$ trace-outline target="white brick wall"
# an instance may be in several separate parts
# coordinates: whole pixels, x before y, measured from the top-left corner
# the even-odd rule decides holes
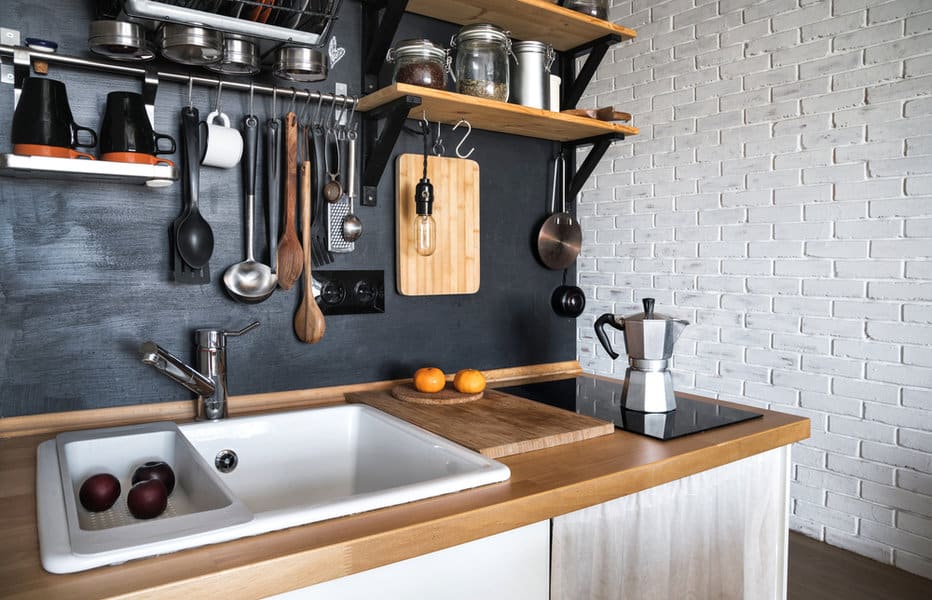
[[[591,325],[600,313],[637,313],[641,297],[656,297],[659,310],[692,321],[675,350],[674,375],[679,389],[811,417],[813,437],[794,448],[793,529],[932,579],[932,175],[932,0],[614,0],[612,20],[638,30],[638,39],[615,46],[597,72],[583,106],[611,105],[633,113],[642,134],[612,145],[577,202],[585,239],[579,263],[579,281],[590,301],[579,323],[578,354],[585,369],[622,378],[626,360],[611,361],[595,340]]]

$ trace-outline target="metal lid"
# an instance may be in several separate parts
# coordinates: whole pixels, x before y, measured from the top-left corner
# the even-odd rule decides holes
[[[448,51],[442,46],[427,39],[409,39],[398,42],[395,47],[389,50],[386,61],[391,62],[401,58],[412,57],[421,57],[438,61],[444,61]]]
[[[522,41],[520,42],[514,42],[512,46],[513,51],[517,54],[522,52],[547,54],[548,55],[553,52],[553,47],[549,44],[545,42],[535,41]]]
[[[454,44],[472,40],[495,42],[507,45],[510,41],[509,32],[491,24],[484,24],[480,23],[465,26],[454,36]]]
[[[688,324],[686,321],[662,314],[654,312],[655,298],[644,298],[642,301],[644,308],[644,312],[628,316],[623,317],[625,323],[633,321],[677,321]]]
[[[167,23],[160,28],[160,45],[163,56],[176,62],[189,65],[202,65],[216,62],[222,57],[223,45],[223,40],[220,33],[206,28]]]
[[[276,77],[293,81],[307,82],[320,81],[326,79],[328,71],[327,61],[323,52],[312,48],[293,46],[279,48],[276,54],[276,60],[273,72]]]
[[[155,53],[145,36],[142,28],[136,24],[122,21],[110,20],[99,20],[90,22],[88,44],[90,50],[95,53],[115,60],[130,61],[146,61],[155,58]]]
[[[234,34],[227,34],[224,38],[224,46],[223,57],[219,62],[207,65],[207,69],[225,74],[240,75],[250,75],[260,72],[258,49],[255,42],[250,39]]]

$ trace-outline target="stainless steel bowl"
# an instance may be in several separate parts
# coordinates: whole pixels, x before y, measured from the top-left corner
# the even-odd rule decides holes
[[[162,26],[159,33],[159,43],[161,52],[164,57],[175,62],[188,65],[205,65],[217,62],[223,57],[223,39],[220,33],[206,28],[167,23]]]
[[[143,29],[138,24],[114,20],[97,20],[90,23],[88,42],[89,48],[92,52],[114,60],[134,62],[152,60],[156,55],[152,46],[146,38]]]
[[[207,69],[224,74],[237,75],[251,75],[260,72],[260,64],[257,44],[252,40],[236,34],[226,34],[224,38],[224,46],[223,55],[220,61],[206,65]]]
[[[328,68],[326,56],[322,51],[312,48],[292,46],[286,46],[277,50],[273,73],[276,77],[290,81],[309,82],[321,81],[326,79],[328,74]]]

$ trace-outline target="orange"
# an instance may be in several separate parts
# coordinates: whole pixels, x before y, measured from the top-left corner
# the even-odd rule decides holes
[[[473,369],[463,369],[456,373],[454,380],[454,386],[458,392],[471,394],[482,392],[486,386],[486,380],[484,376],[480,371]]]
[[[425,367],[417,370],[414,375],[414,384],[416,389],[421,392],[430,393],[438,392],[444,389],[445,385],[445,375],[441,369],[434,367]]]

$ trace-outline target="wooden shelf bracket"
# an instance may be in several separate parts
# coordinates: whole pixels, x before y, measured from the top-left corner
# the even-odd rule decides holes
[[[411,109],[421,104],[421,98],[413,95],[405,95],[364,114],[363,129],[364,166],[363,171],[361,205],[373,207],[377,205],[377,187],[405,122]],[[378,120],[385,120],[380,133],[378,129]]]
[[[566,196],[573,203],[576,197],[609,147],[614,141],[625,139],[625,135],[621,133],[613,133],[562,143],[568,173],[573,173],[572,177],[567,180]],[[582,164],[577,170],[575,166],[575,152],[578,147],[591,144],[592,147]]]

